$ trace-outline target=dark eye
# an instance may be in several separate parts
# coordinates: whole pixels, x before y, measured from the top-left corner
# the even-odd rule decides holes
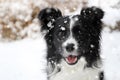
[[[78,24],[76,27],[75,25],[73,29],[72,32],[73,30],[73,35],[74,35],[76,39],[80,39],[81,35],[83,36],[83,34],[81,33],[83,33],[81,28]]]
[[[55,35],[57,36],[58,40],[63,40],[61,41],[65,40],[66,36],[67,38],[67,32],[65,27],[60,27],[59,30],[58,29]]]
[[[57,33],[58,38],[60,39],[64,39],[66,35],[66,32],[61,30]]]
[[[73,29],[73,33],[76,34],[81,34],[81,31],[80,26],[75,26]]]

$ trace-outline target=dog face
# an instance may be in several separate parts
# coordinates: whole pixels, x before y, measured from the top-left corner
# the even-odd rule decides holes
[[[78,39],[77,39],[74,37],[78,35],[75,35],[74,28],[75,24],[74,26],[74,22],[77,22],[78,20],[75,21],[74,19],[79,19],[78,18],[78,16],[77,16],[74,18],[72,17],[74,16],[69,16],[67,17],[62,17],[57,20],[54,24],[56,25],[53,25],[57,27],[54,28],[54,34],[53,32],[54,37],[54,41],[53,39],[55,46],[56,48],[57,46],[57,51],[68,64],[73,64],[77,63],[78,59],[78,55],[79,57],[80,55],[78,52],[79,48],[78,50]]]
[[[99,51],[99,44],[101,28],[101,20],[103,16],[104,13],[103,12],[101,9],[93,7],[89,8],[86,8],[82,9],[81,13],[79,15],[67,16],[62,16],[61,11],[57,9],[51,8],[47,8],[43,10],[40,12],[38,17],[42,25],[41,30],[46,32],[45,38],[48,48],[48,53],[47,58],[49,61],[51,60],[59,62],[63,58],[69,65],[73,65],[76,64],[81,57],[81,56],[85,58],[87,62],[87,66],[92,66],[99,58],[100,60]]]

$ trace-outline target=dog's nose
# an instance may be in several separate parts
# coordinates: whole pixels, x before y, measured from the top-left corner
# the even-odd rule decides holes
[[[66,51],[71,52],[74,50],[74,44],[72,42],[70,45],[69,43],[66,47]]]

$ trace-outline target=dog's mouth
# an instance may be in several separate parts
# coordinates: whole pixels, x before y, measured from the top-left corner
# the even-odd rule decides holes
[[[69,56],[65,58],[66,61],[69,65],[73,65],[77,63],[78,59],[78,57],[73,55],[69,55]]]

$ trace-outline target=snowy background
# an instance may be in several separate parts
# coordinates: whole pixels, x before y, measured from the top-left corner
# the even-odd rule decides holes
[[[42,9],[46,7],[56,7],[60,9],[62,11],[63,15],[66,15],[79,14],[82,7],[89,6],[96,6],[101,8],[105,11],[105,15],[102,21],[104,22],[102,34],[101,47],[101,52],[103,60],[104,67],[103,68],[105,72],[106,78],[106,80],[120,80],[120,74],[119,70],[120,66],[120,38],[120,0],[0,0],[0,80],[47,80],[45,71],[46,65],[46,61],[45,56],[46,58],[46,46],[45,42],[43,38],[44,36],[40,34],[40,25],[38,20],[37,17],[38,12]]]

